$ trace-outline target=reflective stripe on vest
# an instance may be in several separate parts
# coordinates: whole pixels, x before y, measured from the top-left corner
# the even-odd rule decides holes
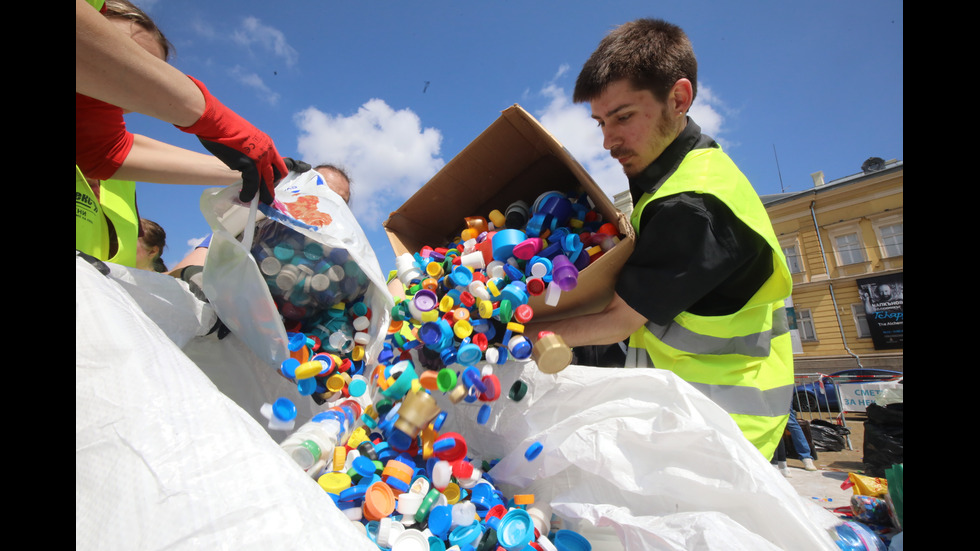
[[[772,250],[773,273],[741,309],[732,314],[720,316],[701,316],[683,311],[666,325],[648,323],[633,334],[630,345],[645,348],[654,367],[670,370],[702,392],[732,416],[746,437],[769,460],[782,436],[791,400],[793,385],[792,353],[784,300],[792,291],[792,280],[767,213],[746,178],[719,148],[704,148],[690,151],[671,176],[652,194],[646,192],[637,201],[630,221],[639,234],[643,209],[652,201],[680,193],[689,192],[710,194],[722,201],[740,220],[764,239]]]
[[[690,383],[717,404],[730,414],[752,415],[762,417],[779,417],[787,414],[787,403],[791,402],[794,385],[786,385],[765,390],[752,387],[731,385],[714,385],[702,383]]]
[[[668,346],[691,354],[708,355],[736,354],[759,358],[769,357],[771,348],[770,343],[772,339],[788,332],[789,327],[786,309],[782,307],[773,311],[771,328],[749,335],[728,338],[699,334],[672,321],[665,325],[648,322],[645,326],[647,330]]]

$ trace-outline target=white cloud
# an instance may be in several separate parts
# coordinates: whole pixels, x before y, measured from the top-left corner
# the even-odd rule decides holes
[[[260,99],[273,106],[277,104],[280,96],[279,94],[268,87],[259,75],[253,72],[248,72],[240,66],[236,66],[229,70],[229,74],[238,82],[246,87],[254,90]]]
[[[725,149],[729,148],[732,144],[724,135],[726,131],[725,120],[727,115],[732,114],[732,110],[728,108],[722,100],[707,86],[699,83],[698,93],[690,112],[691,117],[701,128],[703,133],[712,137]]]
[[[371,99],[350,116],[330,115],[311,107],[297,114],[295,120],[301,132],[298,142],[298,150],[302,159],[312,164],[329,163],[341,166],[349,173],[352,181],[352,209],[363,227],[377,226],[436,173],[445,163],[439,156],[442,135],[438,129],[422,128],[420,118],[409,109],[395,110],[380,99]]]
[[[250,48],[256,45],[280,58],[289,66],[293,66],[297,61],[299,55],[297,51],[289,45],[283,32],[273,27],[263,24],[257,17],[246,17],[243,21],[241,27],[233,32],[232,38],[236,43]]]

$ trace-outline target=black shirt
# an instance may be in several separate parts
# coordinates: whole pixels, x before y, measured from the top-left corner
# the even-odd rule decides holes
[[[712,195],[687,192],[651,201],[644,209],[634,250],[620,274],[616,290],[626,303],[653,323],[664,325],[684,310],[702,316],[725,315],[737,312],[773,273],[772,250],[763,237],[748,227],[719,199]],[[700,127],[689,118],[686,128],[642,173],[630,179],[630,188],[634,203],[645,193],[654,193],[675,170],[687,154],[695,148],[718,147],[714,140],[701,133]]]

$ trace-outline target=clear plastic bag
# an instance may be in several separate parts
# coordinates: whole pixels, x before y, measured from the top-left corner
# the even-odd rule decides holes
[[[364,358],[377,358],[389,323],[392,300],[371,245],[350,210],[340,197],[328,188],[317,171],[291,173],[276,187],[276,208],[260,207],[261,214],[252,222],[247,206],[237,200],[240,186],[207,189],[202,195],[201,210],[214,232],[204,270],[204,291],[221,320],[261,359],[276,367],[289,357],[287,330],[292,331],[322,327],[323,342],[328,344],[333,333],[351,337],[337,351],[353,352],[353,334],[360,331]],[[319,316],[355,301],[362,302],[371,315],[366,329],[356,331],[348,326],[336,327],[320,322]]]

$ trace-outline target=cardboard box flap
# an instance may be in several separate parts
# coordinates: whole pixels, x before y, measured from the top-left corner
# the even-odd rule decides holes
[[[465,226],[464,218],[470,216],[488,216],[493,209],[504,210],[516,200],[532,201],[546,191],[585,192],[604,219],[615,223],[624,237],[620,244],[582,272],[578,288],[563,295],[557,308],[545,306],[541,297],[534,297],[531,302],[536,318],[564,317],[567,312],[596,311],[608,303],[619,270],[632,250],[633,232],[629,222],[568,151],[535,119],[517,104],[502,112],[501,116],[447,164],[383,223],[396,255],[418,252],[423,246],[443,246],[453,240]]]

